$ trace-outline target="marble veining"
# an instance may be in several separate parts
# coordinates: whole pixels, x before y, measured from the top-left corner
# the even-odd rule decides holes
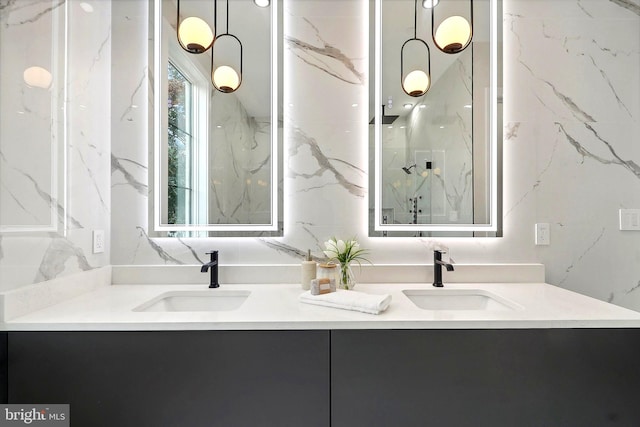
[[[537,176],[531,188],[527,191],[506,211],[504,215],[506,217],[510,215],[520,204],[532,194],[534,194],[536,190],[541,184],[544,180],[544,176],[550,169],[555,158],[554,154],[555,154],[558,148],[559,144],[559,138],[556,138],[554,144],[551,154],[546,164]]]
[[[165,263],[171,263],[181,265],[185,264],[184,262],[172,256],[166,251],[162,247],[161,245],[157,243],[155,239],[150,238],[144,228],[140,226],[135,227],[139,232],[139,237],[144,239],[148,244],[157,254]]]
[[[282,242],[269,239],[260,239],[260,242],[266,246],[276,251],[296,258],[300,258],[305,259],[307,252]],[[312,258],[317,260],[317,258],[313,257]]]
[[[137,181],[131,172],[130,172],[124,167],[123,162],[131,163],[137,167],[146,171],[147,167],[137,161],[123,158],[118,158],[112,152],[111,157],[111,170],[112,174],[117,171],[121,173],[125,179],[127,183],[114,184],[111,186],[120,185],[126,185],[130,186],[136,190],[139,194],[146,197],[148,192],[148,188],[147,184]]]
[[[187,248],[194,258],[195,259],[197,263],[203,264],[209,261],[205,261],[201,258],[193,247],[185,242],[183,238],[177,238],[177,239],[181,244]]]
[[[608,0],[612,3],[616,5],[626,9],[634,13],[639,16],[640,16],[640,5],[639,5],[635,3],[631,0]]]
[[[596,161],[602,164],[608,165],[612,164],[621,166],[633,173],[638,178],[640,178],[640,166],[632,160],[623,160],[616,152],[610,143],[600,137],[595,129],[590,125],[586,123],[584,124],[587,129],[593,133],[595,137],[607,147],[613,157],[612,159],[606,159],[591,152],[587,149],[578,141],[570,135],[560,123],[556,123],[560,130],[565,136],[567,140],[583,158],[583,159],[587,157]]]
[[[105,212],[109,212],[109,208],[103,197],[101,188],[97,178],[92,168],[85,159],[83,154],[80,148],[76,148],[76,152],[81,162],[85,169],[86,173],[97,196],[100,202],[101,207]]]
[[[504,136],[505,141],[508,141],[517,138],[519,129],[522,123],[521,122],[518,122],[514,123],[508,123],[505,125]]]
[[[622,100],[616,88],[605,70],[598,64],[594,55],[588,52],[589,44],[584,45],[583,38],[579,36],[573,37],[564,37],[562,40],[550,34],[546,33],[546,27],[543,22],[543,33],[545,38],[555,40],[561,42],[567,53],[571,53],[576,57],[584,57],[588,58],[592,65],[597,70],[615,98],[620,108],[626,112],[631,118],[632,115],[629,109]],[[588,121],[596,121],[583,111],[580,111],[573,101],[564,95],[558,92],[556,88],[547,81],[544,82],[551,86],[555,94],[572,109],[587,117],[592,119]],[[605,48],[600,47],[598,43],[595,39],[591,39],[591,44],[596,46],[598,52],[613,52]],[[572,53],[573,49],[572,45],[577,44],[576,52]],[[614,51],[613,56],[618,55]]]
[[[577,259],[568,266],[565,271],[566,274],[564,278],[560,280],[559,285],[561,286],[565,283],[569,276],[569,274],[582,259],[591,251],[592,251],[601,240],[605,234],[606,228],[602,228],[599,235],[595,238],[591,244],[577,257]]]
[[[290,51],[300,59],[311,66],[322,71],[327,74],[349,84],[364,85],[366,80],[363,72],[358,71],[352,59],[345,54],[338,48],[330,44],[323,39],[317,27],[308,18],[303,18],[303,21],[307,23],[314,33],[315,37],[322,46],[316,46],[309,42],[306,42],[289,35],[285,35],[285,40],[289,47]],[[340,69],[335,67],[340,64]]]
[[[120,122],[125,120],[129,121],[133,121],[133,118],[131,116],[131,112],[139,107],[136,103],[135,99],[136,99],[139,93],[144,86],[148,79],[149,67],[145,66],[138,82],[130,96],[129,103],[120,117]]]
[[[306,134],[299,127],[292,130],[293,135],[292,137],[293,141],[289,150],[289,163],[291,166],[291,160],[297,156],[301,147],[306,146],[317,163],[317,170],[310,172],[297,172],[291,167],[289,167],[289,176],[293,178],[300,177],[306,179],[323,176],[325,172],[331,173],[339,185],[345,189],[351,194],[358,197],[364,197],[366,193],[366,189],[362,186],[356,183],[349,181],[345,175],[339,171],[334,163],[339,163],[346,166],[350,169],[363,174],[363,170],[350,163],[343,160],[329,158],[323,152],[318,141]],[[298,191],[308,191],[311,189],[320,189],[330,184],[324,183],[300,190]]]
[[[105,48],[106,49],[110,48],[111,34],[112,33],[111,26],[105,29],[105,35],[96,53],[93,57],[91,62],[88,68],[87,72],[90,76],[92,74],[96,66],[103,60]],[[88,84],[88,81],[85,83]]]
[[[29,4],[20,0],[5,0],[4,4],[0,3],[0,17],[5,23],[5,27],[22,25],[36,22],[40,19],[46,16],[59,7],[65,4],[66,0],[58,0],[51,5],[27,18],[22,19],[18,19],[14,22],[9,22],[9,18],[11,14],[28,7],[44,5],[51,2],[33,3]]]
[[[593,65],[600,73],[603,79],[607,84],[616,99],[619,106],[631,117],[633,117],[628,107],[624,103],[621,99],[616,89],[608,76],[604,70],[600,67],[598,65],[592,55],[587,55],[591,61]]]
[[[59,274],[64,271],[67,260],[71,258],[75,258],[79,267],[83,272],[94,268],[89,263],[84,253],[83,249],[75,245],[69,240],[63,237],[54,237],[51,241],[42,258],[34,283],[52,279],[58,277]]]
[[[7,170],[13,170],[16,174],[25,178],[32,186],[35,191],[35,195],[43,201],[46,206],[50,206],[55,205],[59,222],[64,222],[66,215],[66,220],[69,221],[68,226],[71,228],[84,228],[78,219],[74,218],[71,214],[67,213],[64,206],[48,192],[44,190],[33,176],[28,173],[17,168],[9,165],[9,163],[4,155],[0,151],[0,157],[6,165]],[[23,204],[23,200],[28,200],[32,197],[32,193],[23,193],[25,192],[16,193],[4,182],[0,182],[2,186],[22,210],[24,214],[28,215],[38,222],[39,219],[37,215]]]

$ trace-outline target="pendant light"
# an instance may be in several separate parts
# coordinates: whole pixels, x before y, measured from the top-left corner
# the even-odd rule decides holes
[[[414,37],[405,41],[401,49],[401,85],[404,92],[408,95],[414,97],[419,97],[424,95],[429,89],[431,84],[430,61],[430,49],[425,41],[417,37],[417,0],[414,0]],[[427,61],[425,69],[417,68],[405,75],[404,70],[405,47],[410,43],[421,45],[426,49]]]
[[[214,31],[203,19],[193,16],[188,17],[181,21],[180,18],[180,0],[177,0],[177,36],[180,46],[186,51],[190,53],[197,54],[203,53],[211,47],[215,38]],[[214,8],[215,10],[215,1]]]
[[[473,32],[473,0],[468,0],[470,7],[470,21],[459,15],[450,16],[440,23],[436,30],[434,22],[434,18],[436,7],[431,8],[432,38],[437,48],[443,52],[449,54],[455,54],[464,50],[471,43]]]
[[[30,87],[35,87],[45,89],[49,89],[51,86],[53,78],[52,74],[46,69],[38,66],[33,66],[24,70],[23,75],[24,82]]]
[[[229,0],[226,0],[226,32],[216,37],[213,45],[211,61],[212,79],[212,83],[217,90],[224,93],[231,93],[236,91],[240,86],[242,82],[243,58],[243,47],[241,41],[234,35],[229,33]],[[239,47],[240,58],[239,65],[239,73],[232,67],[228,65],[221,65],[214,69],[215,47],[218,42],[225,37],[229,37],[231,41],[235,40]],[[217,22],[217,15],[215,19]]]

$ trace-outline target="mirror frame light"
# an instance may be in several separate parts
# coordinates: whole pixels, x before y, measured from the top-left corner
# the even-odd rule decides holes
[[[161,45],[162,37],[162,21],[163,17],[162,6],[163,0],[153,0],[152,5],[153,9],[151,25],[153,29],[153,83],[153,99],[152,126],[150,130],[153,135],[153,153],[151,157],[153,161],[149,171],[153,176],[153,189],[149,191],[153,201],[150,207],[152,211],[150,217],[151,226],[149,231],[157,235],[168,232],[206,232],[208,236],[248,236],[281,235],[282,205],[279,197],[279,177],[280,165],[279,158],[280,132],[278,126],[279,105],[281,80],[279,75],[280,53],[280,14],[278,1],[272,1],[270,5],[271,11],[271,97],[270,101],[271,109],[271,166],[270,177],[271,181],[270,222],[261,224],[203,224],[181,225],[167,224],[162,222],[161,184],[162,184],[160,167],[161,163],[162,133],[157,130],[166,128],[166,121],[162,116],[162,77],[163,58]]]
[[[499,172],[498,154],[499,147],[497,122],[499,90],[498,85],[498,26],[502,21],[498,19],[498,0],[489,0],[490,4],[490,73],[489,106],[490,116],[489,120],[490,154],[490,185],[489,204],[491,211],[489,216],[490,220],[488,224],[382,224],[382,217],[382,133],[382,112],[380,108],[374,108],[374,199],[374,232],[475,232],[500,233],[500,220],[498,216],[500,195],[498,186]],[[382,0],[374,0],[374,23],[375,27],[374,36],[374,105],[378,106],[384,103],[381,92],[382,84],[382,66],[381,59],[382,41],[381,37],[382,21]]]

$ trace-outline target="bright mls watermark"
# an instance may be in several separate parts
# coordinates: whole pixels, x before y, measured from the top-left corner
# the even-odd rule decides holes
[[[70,409],[68,404],[33,405],[31,404],[10,404],[8,405],[0,405],[0,427],[9,426],[33,426],[46,427],[50,426],[59,427],[70,427]]]

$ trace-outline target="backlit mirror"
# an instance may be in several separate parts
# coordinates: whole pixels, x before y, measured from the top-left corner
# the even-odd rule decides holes
[[[4,2],[0,7],[0,19],[3,24],[0,31],[0,233],[58,233],[64,235],[67,229],[67,220],[65,199],[67,134],[65,100],[69,98],[66,82],[67,36],[65,23],[68,5],[60,6],[59,2],[43,1],[38,2]]]
[[[175,0],[154,0],[152,7],[153,25],[153,84],[154,100],[152,138],[153,150],[150,172],[154,188],[150,193],[151,232],[158,236],[196,237],[217,236],[257,236],[282,234],[282,219],[280,174],[281,138],[281,85],[278,80],[281,61],[278,47],[281,31],[281,1],[271,1],[267,7],[260,7],[252,0],[180,0],[180,22],[189,17],[199,17],[211,26],[216,37],[212,48],[200,54],[190,53],[181,47],[177,38],[177,4]],[[233,65],[241,77],[239,88],[229,94],[225,85],[219,90],[212,84],[212,71],[223,65]],[[236,37],[221,37],[228,33]]]
[[[439,2],[407,0],[371,0],[370,5],[370,195],[370,236],[467,237],[493,237],[501,235],[501,197],[500,186],[502,123],[501,75],[502,13],[500,0],[443,0]],[[432,11],[436,29],[447,17],[458,15],[472,21],[473,36],[470,46],[458,53],[443,53],[434,43],[432,36]],[[430,75],[430,88],[420,97],[420,89],[412,93],[401,85],[413,69],[425,69]],[[474,9],[470,20],[470,7]],[[435,10],[429,7],[436,2]]]

